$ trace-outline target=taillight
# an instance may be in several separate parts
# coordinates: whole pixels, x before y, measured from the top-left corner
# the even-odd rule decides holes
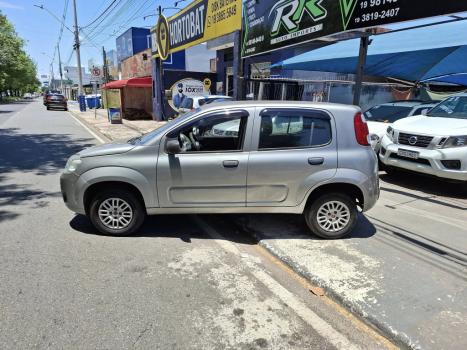
[[[363,113],[359,112],[355,115],[354,120],[354,126],[355,132],[357,143],[363,146],[369,146],[369,131],[368,126],[364,118]]]

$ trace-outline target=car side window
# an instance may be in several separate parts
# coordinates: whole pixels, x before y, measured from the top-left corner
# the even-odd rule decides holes
[[[183,153],[204,152],[218,152],[241,151],[243,147],[243,143],[248,116],[247,112],[238,112],[240,113],[226,114],[226,113],[211,115],[197,120],[168,135],[169,138],[178,138]]]
[[[318,111],[300,110],[293,111],[279,110],[264,110],[261,114],[261,122],[259,144],[259,150],[270,149],[298,148],[317,147],[331,143],[332,133],[330,118],[326,113]]]

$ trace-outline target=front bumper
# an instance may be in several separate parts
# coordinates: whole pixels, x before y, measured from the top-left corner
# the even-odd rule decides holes
[[[451,180],[467,181],[467,155],[466,148],[462,147],[457,148],[437,149],[430,149],[396,144],[390,140],[387,136],[384,136],[381,142],[381,149],[379,155],[380,160],[384,165],[401,168],[408,170]],[[408,158],[397,157],[398,149],[402,149],[417,152],[419,153],[419,160],[412,160]],[[448,160],[460,160],[461,166],[459,170],[454,170],[446,168],[442,162]]]
[[[79,178],[79,176],[73,173],[63,172],[60,178],[60,184],[62,196],[65,203],[68,208],[72,211],[76,213],[82,214],[86,214],[85,212],[84,205],[78,193],[79,186],[77,185]]]

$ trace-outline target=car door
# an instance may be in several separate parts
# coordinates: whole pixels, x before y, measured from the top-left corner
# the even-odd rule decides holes
[[[307,109],[301,109],[296,108],[258,108],[255,117],[253,130],[252,145],[248,167],[247,198],[247,206],[297,206],[303,201],[308,191],[315,185],[333,177],[337,168],[337,146],[335,124],[331,114],[323,110]]]
[[[251,127],[252,121],[249,117],[250,113],[247,109],[229,110],[224,109],[197,117],[170,131],[162,140],[157,168],[157,186],[161,207],[217,207],[221,206],[230,207],[246,206],[246,184],[249,140],[251,139]],[[171,139],[178,139],[182,149],[181,153],[170,155],[166,152],[165,143]]]

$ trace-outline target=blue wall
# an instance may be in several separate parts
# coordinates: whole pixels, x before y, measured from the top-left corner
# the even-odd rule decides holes
[[[150,35],[150,30],[145,28],[137,28],[133,27],[130,28],[116,39],[117,57],[118,63],[127,58],[150,47],[148,44],[148,40],[147,36]],[[149,45],[151,45],[151,41],[149,39]]]

